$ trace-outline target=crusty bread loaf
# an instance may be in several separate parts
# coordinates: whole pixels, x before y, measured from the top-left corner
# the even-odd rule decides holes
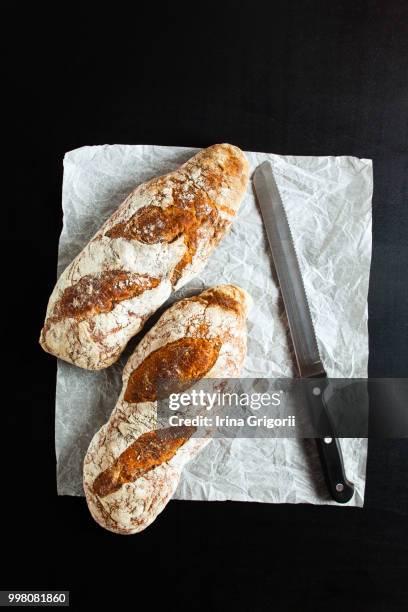
[[[173,291],[181,287],[203,269],[210,254],[230,226],[246,190],[248,181],[248,163],[241,150],[229,144],[218,144],[201,151],[176,171],[143,184],[133,191],[62,274],[49,300],[45,323],[41,333],[40,344],[49,353],[83,368],[94,370],[105,368],[117,360],[130,338],[140,330],[147,318],[163,304]]]
[[[109,422],[98,431],[91,442],[84,461],[84,489],[89,508],[95,520],[106,529],[123,534],[135,533],[147,527],[163,509],[172,496],[177,486],[183,466],[209,442],[209,437],[193,437],[196,428],[182,426],[157,429],[157,399],[177,389],[185,389],[201,378],[233,378],[239,376],[246,352],[246,315],[250,298],[242,289],[232,285],[220,285],[194,297],[185,299],[171,306],[141,341],[125,366],[123,374],[123,388]]]

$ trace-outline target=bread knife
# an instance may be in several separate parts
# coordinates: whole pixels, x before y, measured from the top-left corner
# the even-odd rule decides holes
[[[301,378],[312,379],[310,389],[313,396],[321,401],[320,424],[331,434],[323,438],[315,438],[327,487],[332,499],[339,503],[347,503],[354,494],[354,485],[347,480],[344,468],[342,453],[339,442],[334,433],[324,397],[324,392],[327,386],[327,376],[321,359],[293,239],[284,206],[275,180],[270,162],[264,161],[254,172],[253,181],[274,263],[287,316],[299,373]]]

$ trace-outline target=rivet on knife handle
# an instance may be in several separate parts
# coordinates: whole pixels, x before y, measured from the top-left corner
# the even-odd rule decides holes
[[[316,439],[317,446],[325,478],[326,484],[329,490],[332,499],[339,503],[347,503],[352,497],[354,493],[354,485],[348,481],[345,473],[341,450],[339,444],[339,439],[327,437],[323,439]]]

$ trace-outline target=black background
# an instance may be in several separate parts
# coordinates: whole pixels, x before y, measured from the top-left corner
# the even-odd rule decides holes
[[[72,605],[109,602],[119,608],[164,605],[178,608],[220,610],[227,606],[248,610],[346,609],[355,610],[403,610],[408,602],[407,441],[370,441],[365,509],[256,504],[172,502],[151,528],[139,535],[125,538],[103,531],[92,521],[83,499],[57,498],[53,441],[56,361],[39,350],[37,339],[55,277],[58,239],[62,222],[60,209],[63,153],[79,146],[106,143],[143,143],[202,146],[227,140],[245,149],[297,155],[352,155],[374,159],[373,253],[369,300],[370,376],[408,376],[407,292],[408,250],[407,162],[408,56],[408,8],[405,1],[334,1],[261,2],[151,3],[135,4],[132,13],[126,5],[100,6],[88,14],[79,5],[28,13],[22,6],[2,22],[3,150],[10,165],[3,178],[2,214],[7,223],[0,236],[4,247],[3,356],[12,366],[3,377],[3,450],[1,498],[2,588],[70,589]]]

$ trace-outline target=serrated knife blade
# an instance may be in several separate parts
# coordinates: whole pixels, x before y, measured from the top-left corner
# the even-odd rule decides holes
[[[321,360],[310,311],[291,231],[279,191],[277,187],[270,162],[266,161],[256,168],[253,179],[255,189],[265,226],[285,306],[300,377],[320,377],[326,374]]]
[[[328,385],[327,376],[320,355],[308,302],[294,243],[286,213],[273,173],[271,163],[267,161],[256,167],[253,178],[254,187],[262,215],[284,303],[300,376],[317,380],[310,388],[311,394],[321,400],[320,408],[321,420],[325,420],[326,430],[331,432],[329,437],[315,439],[327,487],[332,499],[339,503],[347,503],[354,494],[354,485],[346,478],[341,448],[333,430],[325,399],[325,393]]]

